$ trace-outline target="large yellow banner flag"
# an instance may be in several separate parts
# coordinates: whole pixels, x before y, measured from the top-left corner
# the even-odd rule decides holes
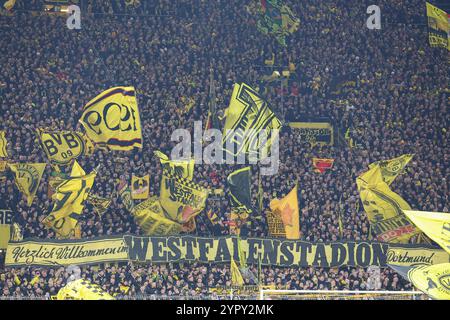
[[[106,146],[113,150],[131,150],[135,147],[142,148],[142,135],[140,117],[134,87],[114,87],[103,92],[87,103],[83,110],[83,113],[79,121],[85,129],[88,136],[92,141],[101,146]]]
[[[440,245],[444,250],[450,254],[450,213],[434,212],[416,211],[408,210],[404,210],[405,215],[422,231],[429,237],[434,241]]]
[[[383,180],[389,185],[394,181],[397,176],[401,173],[404,168],[412,158],[414,154],[407,154],[388,160],[383,160],[375,162],[369,165],[370,170],[371,169],[378,165],[380,169]]]
[[[408,277],[412,284],[418,289],[425,293],[429,296],[434,299],[441,300],[450,300],[450,263],[443,263],[429,266],[421,266],[411,269],[408,273]]]
[[[426,10],[428,21],[429,43],[431,47],[438,47],[449,48],[448,40],[449,26],[449,22],[447,14],[445,11],[427,2],[426,5]]]
[[[100,286],[89,281],[84,279],[79,279],[67,283],[64,287],[60,289],[56,297],[56,300],[114,300],[114,298],[108,293],[103,290]]]
[[[56,192],[53,196],[53,198],[56,202],[51,213],[43,220],[43,224],[49,228],[51,228],[57,233],[59,237],[64,238],[73,237],[75,234],[77,223],[83,209],[85,200],[88,196],[94,182],[96,175],[96,170],[87,175],[77,162],[75,159],[69,179],[65,180],[56,188]]]
[[[297,185],[282,199],[273,199],[270,203],[270,207],[272,212],[280,216],[283,222],[286,234],[287,239],[300,239],[299,218],[299,210],[297,192],[298,188]]]
[[[376,165],[369,170],[358,177],[356,181],[362,202],[373,231],[379,241],[397,243],[408,243],[410,238],[420,233],[420,230],[416,228],[407,218],[403,213],[402,209],[407,210],[411,209],[408,203],[397,194],[390,190],[389,186],[383,180],[380,167]]]
[[[182,225],[174,221],[168,219],[164,217],[163,210],[160,203],[158,199],[154,196],[142,202],[133,208],[132,213],[136,221],[147,236],[163,236],[181,233]]]
[[[17,164],[7,164],[10,168],[15,174],[15,181],[18,188],[26,197],[28,206],[31,206],[35,195],[39,186],[43,173],[45,169],[46,165],[45,163],[19,163]]]
[[[194,171],[195,159],[181,160],[170,160],[169,157],[162,152],[158,150],[153,153],[160,159],[163,170],[164,170],[173,174],[192,181]]]

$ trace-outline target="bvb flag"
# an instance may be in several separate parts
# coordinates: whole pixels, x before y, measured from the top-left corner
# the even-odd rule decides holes
[[[234,86],[232,95],[228,109],[225,112],[226,116],[226,120],[223,132],[223,148],[226,153],[236,156],[242,153],[254,157],[260,160],[265,156],[269,155],[273,141],[277,138],[279,130],[281,126],[281,122],[270,109],[268,103],[261,97],[257,91],[244,83],[239,84],[237,82]],[[264,156],[260,157],[261,153]]]
[[[150,176],[148,175],[143,176],[145,177],[141,177],[135,176],[133,173],[131,187],[132,199],[136,199],[140,200],[147,199],[149,196],[149,188]]]
[[[242,286],[244,285],[244,281],[240,271],[236,263],[232,257],[231,259],[231,263],[230,267],[231,275],[231,282],[233,286]]]
[[[76,231],[76,227],[84,206],[84,202],[88,196],[94,182],[97,173],[95,170],[86,175],[85,171],[80,166],[75,159],[71,173],[70,178],[62,182],[57,188],[53,198],[56,201],[52,211],[43,221],[43,223],[46,227],[51,228],[57,233],[60,238],[66,238],[73,237]]]
[[[18,188],[27,198],[27,205],[31,206],[35,195],[39,186],[43,173],[45,169],[46,165],[45,163],[19,163],[17,164],[7,164],[10,168],[15,174],[15,181]]]
[[[332,168],[334,163],[334,159],[318,158],[312,158],[313,163],[314,171],[319,173],[323,173],[327,170],[331,169]]]
[[[179,234],[182,230],[182,225],[174,221],[167,219],[164,215],[163,209],[159,201],[155,195],[135,206],[131,212],[135,219],[137,223],[147,236],[165,236],[173,234]]]
[[[122,202],[126,209],[131,213],[135,205],[132,196],[131,190],[127,182],[119,179],[118,180],[119,185],[117,187],[117,192],[122,201]]]
[[[94,208],[94,209],[100,217],[101,216],[106,212],[108,208],[111,203],[111,199],[98,196],[98,195],[93,194],[89,194],[87,200],[87,202],[91,204]]]
[[[408,273],[408,277],[412,284],[418,289],[425,293],[433,299],[440,300],[450,300],[450,263],[443,263],[427,266],[421,266],[411,269]]]
[[[382,242],[403,243],[408,243],[410,238],[420,233],[420,230],[416,228],[408,218],[404,215],[402,210],[411,210],[409,204],[397,194],[390,189],[387,183],[383,181],[380,167],[376,165],[369,170],[358,177],[356,181],[362,202],[373,232],[375,233],[377,240]]]
[[[131,150],[135,147],[142,148],[142,135],[139,111],[134,87],[114,87],[103,92],[87,103],[83,109],[83,113],[79,121],[85,129],[88,136],[93,142],[102,146],[107,146],[110,150],[126,151]]]
[[[399,157],[388,160],[384,160],[375,162],[369,165],[369,170],[378,165],[380,169],[383,180],[389,185],[393,182],[398,175],[402,172],[404,168],[409,162],[412,158],[414,154],[406,154]]]
[[[438,244],[446,251],[450,254],[450,213],[417,211],[404,210],[405,215],[422,231],[429,237]]]
[[[5,131],[0,131],[0,157],[6,157],[8,156],[7,151],[7,141],[5,135]]]
[[[299,212],[297,192],[298,189],[297,184],[284,198],[280,199],[273,199],[270,203],[270,207],[273,213],[274,213],[281,217],[282,222],[283,222],[287,239],[300,239],[299,220]]]
[[[162,152],[158,150],[153,153],[160,159],[162,168],[167,171],[173,174],[192,181],[194,171],[195,159],[183,160],[170,160],[167,155]]]
[[[428,21],[428,27],[429,43],[431,47],[438,47],[449,48],[448,43],[449,23],[447,13],[439,8],[427,2],[426,5],[426,10]]]
[[[38,128],[36,131],[41,147],[46,154],[48,158],[53,165],[68,165],[72,160],[84,155],[90,155],[94,152],[94,147],[91,141],[81,132],[69,131],[61,131],[53,132]]]
[[[79,279],[67,283],[64,287],[60,289],[56,297],[56,300],[115,300],[112,296],[103,290],[99,285],[92,283],[88,280],[84,279]]]

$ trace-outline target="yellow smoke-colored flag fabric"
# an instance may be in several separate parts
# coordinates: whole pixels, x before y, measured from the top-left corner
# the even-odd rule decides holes
[[[408,277],[412,284],[418,289],[425,293],[433,299],[440,300],[450,300],[450,263],[442,263],[429,266],[421,266],[411,269],[408,273]]]
[[[273,199],[270,203],[271,211],[280,216],[280,217],[283,222],[287,239],[300,239],[299,218],[299,210],[297,192],[298,188],[297,185],[282,199]]]
[[[358,177],[356,181],[362,202],[373,231],[379,241],[397,243],[408,243],[410,238],[420,233],[420,230],[415,227],[407,218],[404,214],[402,210],[411,210],[409,204],[397,194],[392,191],[383,179],[380,168],[377,164],[369,170]]]
[[[378,165],[380,169],[383,180],[389,185],[393,182],[398,175],[402,172],[404,168],[409,162],[413,158],[413,154],[407,154],[388,160],[384,160],[375,162],[369,165],[370,169]]]
[[[244,285],[244,281],[241,273],[236,263],[232,257],[231,262],[230,268],[231,274],[231,279],[232,285],[237,286],[242,286]]]
[[[405,215],[422,231],[429,237],[443,248],[447,252],[450,254],[450,213],[436,212],[416,211],[408,210],[404,210]]]
[[[10,10],[15,6],[16,0],[9,0],[4,3],[4,8],[9,11]]]
[[[17,164],[7,164],[10,168],[15,174],[15,181],[18,188],[27,198],[27,205],[31,206],[35,195],[38,189],[43,173],[45,169],[46,165],[45,163],[19,163]]]
[[[183,160],[170,160],[169,157],[162,152],[158,150],[153,153],[160,159],[160,161],[163,169],[173,174],[192,181],[194,171],[195,159]]]
[[[281,126],[281,122],[270,109],[268,102],[263,99],[256,90],[244,83],[239,84],[235,83],[229,106],[226,110],[226,120],[223,132],[223,147],[226,152],[232,155],[236,156],[242,153],[258,156],[263,155],[269,155],[272,143],[277,136]],[[264,137],[259,136],[262,132],[266,133]]]
[[[187,222],[183,218],[183,212],[185,207],[188,206],[193,209],[196,213],[200,213],[204,209],[209,192],[209,190],[194,182],[176,175],[169,171],[163,169],[163,173],[160,188],[160,202],[165,213],[170,220],[182,223]]]
[[[8,156],[7,151],[7,142],[5,134],[5,131],[0,131],[0,157],[6,157]]]
[[[86,154],[88,156],[92,154],[94,150],[94,146],[90,140],[83,133],[74,131],[58,131],[54,132],[39,128],[36,131],[41,147],[46,154],[51,163],[55,165],[66,165],[74,159]]]
[[[143,176],[145,177],[140,177],[136,176],[133,174],[132,178],[131,189],[132,199],[140,199],[138,200],[147,199],[149,196],[149,188],[150,176],[148,175]]]
[[[100,286],[89,281],[84,279],[77,279],[79,280],[72,281],[68,283],[64,287],[60,289],[57,295],[57,300],[114,300],[114,298],[100,287]]]
[[[168,219],[164,217],[164,213],[160,203],[158,199],[154,196],[142,202],[134,207],[132,211],[132,215],[134,216],[136,221],[145,234],[149,236],[163,236],[180,233],[182,229],[182,225],[174,221]]]
[[[131,150],[135,147],[142,148],[142,132],[139,111],[134,87],[114,87],[103,92],[94,98],[85,105],[81,118],[79,121],[85,129],[88,136],[92,141],[101,146],[106,146],[113,150],[119,150],[124,151]]]
[[[69,179],[64,180],[57,188],[53,198],[56,202],[51,213],[43,220],[43,224],[49,228],[51,228],[57,233],[60,238],[66,238],[74,236],[79,217],[82,213],[85,201],[92,187],[97,173],[95,170],[86,175],[86,174],[75,159]]]

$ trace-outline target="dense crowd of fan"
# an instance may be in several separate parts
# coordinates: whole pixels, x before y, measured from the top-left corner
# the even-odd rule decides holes
[[[18,1],[12,14],[2,13],[0,20],[1,37],[0,56],[0,129],[7,132],[9,160],[21,162],[45,162],[46,158],[34,135],[34,128],[47,127],[59,130],[82,130],[78,122],[83,105],[98,93],[112,86],[131,85],[137,89],[144,140],[143,149],[130,152],[107,152],[100,150],[90,157],[84,157],[78,161],[87,172],[100,165],[93,189],[94,193],[115,199],[108,210],[101,218],[86,204],[80,223],[83,238],[127,233],[140,234],[139,227],[114,193],[117,178],[151,174],[150,193],[158,195],[161,167],[152,151],[161,150],[169,154],[175,143],[170,141],[171,133],[178,128],[193,130],[194,121],[202,120],[204,124],[208,113],[210,68],[214,73],[217,105],[220,112],[227,107],[233,83],[242,81],[252,85],[258,84],[262,76],[273,71],[263,62],[274,54],[276,66],[296,65],[288,83],[281,88],[281,81],[274,82],[269,88],[266,96],[273,110],[285,121],[293,120],[293,115],[301,118],[328,117],[342,132],[348,128],[357,146],[350,148],[342,138],[332,146],[314,146],[300,140],[295,129],[283,128],[280,139],[280,170],[276,176],[263,176],[264,206],[266,210],[271,199],[285,195],[298,181],[301,237],[309,241],[339,241],[338,214],[343,213],[343,239],[368,240],[369,224],[359,199],[355,179],[372,162],[414,152],[414,157],[404,173],[390,186],[415,209],[448,212],[448,151],[447,147],[448,67],[445,50],[430,48],[427,42],[424,1],[414,0],[381,1],[382,30],[370,30],[365,27],[367,2],[358,0],[314,1],[285,1],[301,20],[299,30],[288,38],[285,49],[273,39],[260,33],[255,26],[256,18],[248,1],[204,1],[200,0],[142,1],[140,6],[128,7],[121,1],[82,1],[82,30],[68,30],[65,17],[29,11],[41,9],[42,1]],[[129,287],[127,294],[196,295],[206,294],[212,287],[230,285],[229,267],[224,265],[176,264],[164,265],[106,267],[94,273],[94,267],[83,268],[82,274],[112,293],[122,292],[120,286]],[[368,274],[364,269],[347,267],[338,269],[263,267],[262,283],[297,289],[366,289]],[[48,165],[33,204],[30,208],[15,185],[12,174],[0,187],[0,205],[15,212],[14,220],[22,227],[24,238],[55,238],[55,233],[42,225],[41,220],[51,211],[52,203],[47,194],[47,181],[52,169]],[[53,296],[67,281],[69,274],[62,269],[7,268],[0,271],[0,296]],[[227,235],[230,210],[228,197],[208,200],[206,211],[212,209],[221,219],[214,227],[203,213],[197,217],[196,235]],[[226,177],[236,167],[198,164],[193,180],[209,187],[226,189]],[[330,96],[330,85],[335,77],[349,75],[357,77],[355,90],[339,101]],[[243,227],[241,235],[263,237],[269,235],[264,214],[251,214],[248,224]],[[381,288],[389,290],[408,290],[412,287],[388,268],[381,271]],[[336,159],[332,170],[317,175],[312,168],[312,156]],[[254,166],[252,190],[256,207],[257,170]],[[186,98],[196,102],[189,112],[183,111]],[[40,278],[33,284],[29,284],[38,272]]]

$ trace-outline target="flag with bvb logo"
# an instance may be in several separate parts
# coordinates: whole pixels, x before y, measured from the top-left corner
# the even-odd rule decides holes
[[[31,206],[35,195],[39,186],[41,179],[45,169],[46,165],[45,163],[19,163],[17,164],[7,164],[10,168],[15,174],[15,181],[18,188],[26,197],[28,206]]]
[[[149,188],[150,176],[148,175],[141,177],[135,176],[134,173],[132,177],[131,188],[132,198],[135,199],[141,200],[143,199],[147,199],[149,195]]]

